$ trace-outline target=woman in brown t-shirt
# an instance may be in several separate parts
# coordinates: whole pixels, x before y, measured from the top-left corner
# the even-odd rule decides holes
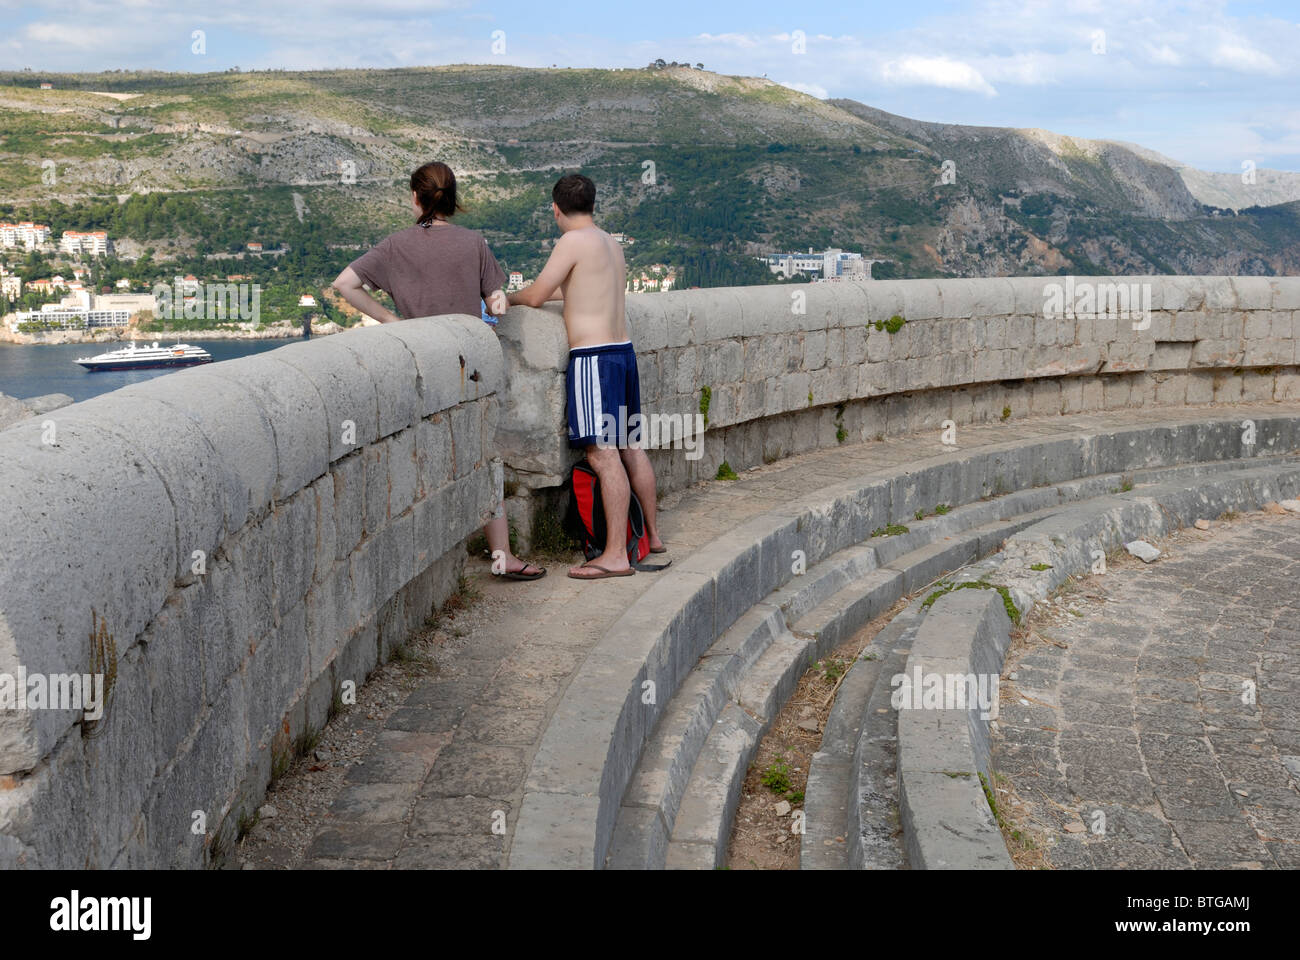
[[[507,278],[480,234],[449,222],[459,209],[455,176],[447,165],[436,161],[419,167],[411,176],[412,203],[419,218],[415,226],[390,235],[347,267],[332,285],[350,305],[383,324],[401,319],[371,297],[365,288],[386,290],[404,319],[460,313],[479,317],[481,302],[486,302],[490,314],[502,315],[509,306],[502,290]],[[510,550],[507,520],[503,500],[496,516],[483,529],[493,557],[493,573],[514,580],[537,580],[547,571],[515,557]]]

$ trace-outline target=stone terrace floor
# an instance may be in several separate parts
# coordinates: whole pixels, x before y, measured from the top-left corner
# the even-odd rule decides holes
[[[476,618],[463,643],[439,659],[439,671],[416,685],[395,709],[369,711],[372,683],[358,691],[358,705],[344,711],[330,726],[365,735],[360,762],[300,760],[267,797],[277,814],[259,823],[226,865],[247,868],[499,868],[506,865],[526,775],[545,729],[565,689],[604,630],[653,582],[654,573],[587,584],[565,577],[566,566],[551,565],[547,578],[533,583],[495,583],[484,564],[473,563],[469,572],[491,610],[491,618]],[[666,498],[659,525],[672,559],[681,560],[741,523],[822,486],[881,471],[921,466],[953,455],[935,432],[923,437],[893,438],[817,451],[744,472],[737,481],[707,482]],[[956,450],[1187,418],[1295,414],[1294,405],[1167,407],[989,423],[958,428]],[[309,797],[314,810],[288,808],[282,797]],[[291,822],[311,834],[307,843],[289,843]]]
[[[1034,642],[1008,669],[1017,679],[1005,683],[992,766],[1009,781],[1021,804],[1010,806],[1012,820],[1032,828],[1057,868],[1300,868],[1300,526],[1300,516],[1256,513],[1204,532],[1189,530],[1164,545],[1168,554],[1150,566],[1132,560],[1083,581],[1048,612],[1039,607],[1030,618],[1030,630],[1051,640]]]

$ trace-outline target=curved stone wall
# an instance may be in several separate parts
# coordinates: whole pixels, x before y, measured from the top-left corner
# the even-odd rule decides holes
[[[662,492],[714,477],[724,461],[737,470],[837,443],[932,431],[936,438],[945,419],[959,425],[1028,415],[1067,414],[1145,406],[1300,399],[1295,333],[1300,329],[1300,278],[1154,277],[1043,277],[819,283],[628,295],[626,312],[639,357],[644,411],[690,422],[707,394],[707,429],[692,460],[674,439],[652,454]],[[499,443],[520,497],[543,494],[563,483],[574,456],[565,443],[563,375],[567,346],[558,304],[542,310],[515,308],[500,322],[510,385]],[[511,513],[528,519],[531,504]]]
[[[22,422],[0,433],[0,489],[4,490],[4,533],[0,541],[0,703],[18,679],[101,673],[111,678],[107,710],[97,722],[72,709],[0,709],[0,866],[197,866],[232,835],[304,733],[320,727],[349,684],[358,684],[453,589],[465,552],[461,544],[494,510],[502,479],[492,450],[504,365],[496,337],[478,317],[440,317],[359,330],[234,361],[181,371]]]
[[[516,308],[493,330],[474,317],[425,318],[283,347],[270,354],[184,371],[28,419],[0,432],[0,486],[5,524],[0,543],[0,866],[199,866],[255,807],[277,767],[322,723],[349,682],[358,684],[452,588],[465,554],[462,544],[493,510],[505,459],[513,519],[527,540],[533,508],[556,497],[573,457],[564,437],[564,328],[558,309]],[[1167,278],[890,281],[706,290],[628,296],[628,316],[640,358],[644,407],[674,424],[653,453],[662,492],[715,476],[724,461],[737,470],[819,447],[932,429],[937,450],[942,424],[1169,404],[1300,399],[1295,333],[1300,327],[1300,278]],[[77,709],[8,709],[3,685],[23,672],[48,678],[100,673],[113,677],[108,712],[96,721]],[[1119,283],[1136,286],[1138,317],[1118,317],[1075,298],[1085,288],[1105,299]],[[728,584],[727,610],[775,584],[767,572]],[[708,411],[702,434],[692,420]]]

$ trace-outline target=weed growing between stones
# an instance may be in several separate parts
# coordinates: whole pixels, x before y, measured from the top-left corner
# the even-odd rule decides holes
[[[781,758],[772,763],[762,775],[762,783],[775,793],[784,794],[792,790],[792,785],[788,764]]]
[[[835,408],[836,416],[834,421],[837,428],[836,433],[837,443],[843,444],[848,439],[848,434],[843,421],[846,405],[840,402]]]
[[[1007,420],[1012,416],[1012,411],[1009,405],[1003,407],[1001,415],[1001,420],[1005,422]]]
[[[103,733],[112,691],[114,687],[117,673],[117,655],[114,637],[108,632],[106,622],[98,617],[97,612],[92,609],[92,630],[90,634],[90,647],[89,674],[93,677],[98,675],[103,677],[101,716],[94,720],[83,720],[82,733],[83,737],[88,739],[97,737]]]
[[[716,480],[722,480],[733,481],[739,479],[737,474],[727,461],[723,461],[719,467],[716,476]]]
[[[711,402],[711,388],[707,385],[701,386],[701,395],[699,405],[699,412],[704,416],[704,423],[707,428],[708,422],[708,415]]]
[[[1014,861],[1019,862],[1024,853],[1036,851],[1037,846],[1033,840],[1004,817],[998,806],[995,795],[984,772],[978,774],[982,789],[994,818],[1008,845],[1008,850]],[[1002,779],[995,772],[995,778]]]
[[[909,532],[909,528],[904,525],[892,523],[880,528],[876,528],[871,534],[871,537],[888,536],[895,536]]]
[[[294,755],[299,756],[304,756],[314,750],[320,741],[322,730],[318,728],[306,727],[299,735],[294,742]]]
[[[467,578],[463,575],[458,578],[457,589],[444,602],[441,608],[435,608],[425,622],[425,626],[435,629],[439,628],[445,620],[455,619],[456,614],[465,610],[480,598],[481,594],[477,587]]]
[[[846,668],[843,662],[835,659],[828,659],[817,663],[817,669],[821,670],[823,679],[832,685],[836,683],[841,676],[846,672]]]
[[[1053,569],[1052,565],[1044,563],[1038,563],[1031,565],[1030,569],[1036,572],[1040,572]]]
[[[565,557],[580,549],[580,544],[568,534],[557,511],[553,508],[539,504],[534,511],[532,529],[533,551],[545,557]]]
[[[901,315],[895,314],[885,321],[879,320],[875,321],[875,329],[878,331],[886,331],[890,334],[895,334],[902,328],[906,321]]]

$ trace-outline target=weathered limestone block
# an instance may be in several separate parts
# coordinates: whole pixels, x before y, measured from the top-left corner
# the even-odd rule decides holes
[[[974,287],[975,281],[964,279],[953,279],[943,282],[940,287],[941,315],[946,320],[966,319],[972,316],[975,307],[976,295]]]
[[[334,476],[326,475],[313,483],[308,489],[309,494],[315,498],[315,515],[317,520],[312,577],[312,582],[319,583],[327,576],[334,564],[337,550],[337,519],[334,501]]]
[[[331,468],[334,489],[333,499],[335,513],[336,561],[345,558],[355,547],[362,537],[365,526],[367,458],[364,451],[359,451],[337,462]]]
[[[277,472],[275,439],[270,421],[247,391],[226,379],[210,375],[201,368],[189,368],[115,391],[115,398],[129,395],[147,397],[170,407],[169,419],[184,417],[196,423],[213,451],[221,469],[209,477],[209,497],[218,482],[226,488],[218,494],[229,509],[223,536],[241,528],[251,515],[267,506],[273,498]]]
[[[1300,278],[1293,277],[1272,278],[1270,282],[1273,289],[1273,298],[1271,306],[1274,311],[1291,310],[1300,310]]]
[[[324,473],[330,460],[330,446],[328,432],[328,411],[315,383],[298,369],[267,353],[243,358],[236,362],[214,364],[204,369],[242,387],[258,404],[273,429],[277,454],[277,479],[273,494],[274,499],[283,499]]]
[[[625,312],[631,338],[638,355],[642,355],[666,348],[668,340],[667,320],[664,310],[664,300],[661,296],[631,294],[626,297]]]
[[[1192,367],[1234,367],[1241,363],[1244,352],[1241,340],[1228,341],[1230,340],[1207,339],[1198,341],[1194,346],[1192,356]]]
[[[903,289],[904,310],[902,314],[908,322],[937,319],[943,316],[942,298],[939,281],[929,280],[914,280],[908,282]]]
[[[160,608],[177,572],[175,515],[162,480],[135,444],[124,445],[120,436],[83,419],[68,417],[56,429],[53,444],[41,442],[50,436],[39,420],[24,420],[0,433],[0,488],[10,492],[4,523],[4,549],[0,556],[0,671],[13,673],[20,664],[44,673],[88,671],[92,611],[105,621],[120,654],[126,651]],[[0,711],[0,774],[32,769],[79,716],[81,711],[5,711]],[[54,567],[33,558],[50,558]]]
[[[316,496],[312,490],[306,489],[278,504],[271,516],[268,531],[271,551],[272,573],[274,578],[277,616],[283,617],[290,608],[298,604],[306,593],[315,572],[317,535]]]
[[[416,440],[417,428],[411,427],[391,436],[385,441],[389,474],[389,508],[392,516],[396,516],[408,510],[414,501],[418,485],[417,448]],[[481,410],[486,401],[478,401]],[[482,457],[482,450],[476,452],[478,457]]]
[[[863,321],[873,325],[878,321],[883,323],[895,315],[903,315],[904,306],[902,281],[883,280],[862,285],[862,290],[867,300],[867,309]]]
[[[43,419],[57,429],[82,422],[113,434],[118,444],[133,450],[157,473],[167,490],[172,507],[167,516],[154,519],[171,527],[176,540],[174,577],[188,580],[195,560],[202,561],[215,550],[237,508],[227,500],[233,483],[213,446],[207,442],[199,425],[187,417],[177,416],[169,406],[140,392],[124,393],[114,392],[60,410]]]
[[[365,496],[364,529],[365,537],[372,537],[386,526],[390,517],[389,504],[389,495],[390,491],[387,447],[381,444],[365,447],[361,452],[365,470]]]
[[[354,350],[350,349],[341,341],[350,334],[291,344],[276,350],[275,358],[291,366],[315,384],[325,407],[330,460],[336,460],[359,448],[372,443],[380,437],[376,384]]]
[[[1272,280],[1266,277],[1231,277],[1230,282],[1238,309],[1246,311],[1267,311],[1272,308],[1273,294]]]
[[[356,328],[333,339],[354,353],[374,383],[379,414],[379,436],[388,436],[409,427],[424,415],[419,390],[419,373],[415,357],[410,348],[389,329],[400,324]],[[468,355],[462,398],[474,397],[498,390],[501,365],[498,357],[488,347],[487,339],[493,336],[489,329],[474,339],[471,332],[477,329],[463,322],[467,319],[481,327],[487,327],[479,318],[463,318],[448,325],[460,335],[461,345],[472,342],[478,346],[478,351],[463,350]]]

